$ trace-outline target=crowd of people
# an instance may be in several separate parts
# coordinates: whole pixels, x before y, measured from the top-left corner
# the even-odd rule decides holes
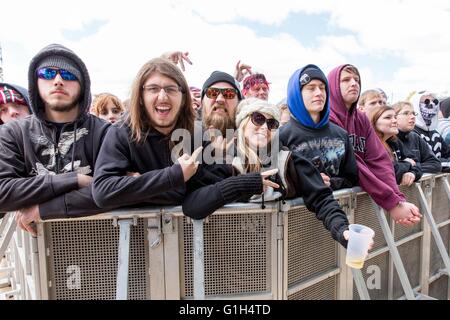
[[[349,64],[338,66],[326,76],[318,66],[309,64],[295,71],[288,80],[286,97],[276,105],[269,103],[270,83],[263,73],[253,73],[251,65],[238,62],[233,76],[225,71],[213,71],[200,88],[189,84],[184,77],[184,63],[191,63],[186,52],[170,52],[146,62],[138,72],[131,86],[130,98],[123,102],[112,93],[98,93],[91,102],[91,83],[87,67],[77,54],[62,45],[53,44],[41,49],[30,62],[28,74],[28,89],[9,83],[0,83],[0,212],[15,211],[17,225],[36,236],[36,223],[46,219],[78,217],[95,214],[126,206],[147,205],[182,205],[184,214],[195,219],[205,218],[224,205],[234,201],[267,202],[302,196],[308,209],[316,214],[335,240],[346,246],[349,234],[347,217],[333,197],[333,190],[359,186],[398,223],[409,226],[419,223],[422,216],[415,205],[406,201],[398,185],[410,185],[419,180],[423,174],[449,171],[450,153],[450,99],[439,101],[435,93],[418,91],[411,99],[390,104],[383,90],[376,88],[361,93],[361,75],[357,67]]]

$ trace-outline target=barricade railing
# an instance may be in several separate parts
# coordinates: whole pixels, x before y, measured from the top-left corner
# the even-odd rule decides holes
[[[416,204],[424,215],[421,223],[413,227],[397,225],[359,188],[341,190],[333,193],[352,223],[362,223],[375,230],[375,245],[361,270],[350,269],[345,263],[345,249],[336,242],[315,215],[307,210],[301,198],[280,202],[267,203],[264,209],[257,203],[227,205],[204,220],[194,221],[184,216],[180,207],[161,207],[118,210],[103,214],[75,219],[51,220],[38,224],[38,238],[33,237],[19,229],[13,230],[9,243],[1,242],[1,248],[10,246],[8,261],[13,268],[11,295],[18,299],[402,299],[449,298],[450,189],[448,182],[449,175],[424,175],[419,184],[401,188],[408,200]],[[5,239],[13,219],[2,221],[1,239]]]

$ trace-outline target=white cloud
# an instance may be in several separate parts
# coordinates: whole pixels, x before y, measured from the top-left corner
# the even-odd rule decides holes
[[[240,59],[266,74],[271,84],[271,101],[276,102],[284,96],[289,77],[297,69],[308,63],[314,63],[322,67],[325,73],[338,64],[355,61],[359,62],[365,89],[372,86],[381,87],[398,98],[419,87],[446,90],[450,87],[449,70],[450,32],[450,14],[448,1],[413,1],[388,0],[368,1],[345,0],[341,1],[296,1],[280,0],[263,2],[255,1],[229,0],[225,2],[213,2],[204,0],[186,1],[175,0],[154,2],[138,1],[92,1],[80,0],[75,4],[45,0],[37,1],[16,0],[3,5],[2,9],[23,8],[20,20],[14,15],[3,15],[0,21],[0,39],[3,50],[5,80],[26,85],[28,63],[40,48],[50,43],[61,43],[74,50],[85,62],[90,70],[93,92],[108,91],[116,94],[123,98],[127,96],[131,82],[140,67],[149,59],[166,51],[175,50],[189,51],[194,66],[187,66],[185,76],[192,85],[200,86],[213,70],[221,70],[232,73],[236,62]],[[289,16],[299,12],[330,15],[326,30],[330,30],[330,34],[320,34],[314,43],[307,43],[297,36],[298,30],[267,36],[258,35],[258,30],[249,29],[252,23],[238,24],[243,21],[254,22],[274,28],[279,27]],[[97,33],[85,37],[78,41],[71,41],[64,38],[64,31],[81,31],[93,21],[105,21]],[[386,63],[391,70],[380,70],[380,64],[372,65],[373,61],[387,59],[393,55],[402,62],[399,66]],[[315,30],[301,30],[307,33]]]

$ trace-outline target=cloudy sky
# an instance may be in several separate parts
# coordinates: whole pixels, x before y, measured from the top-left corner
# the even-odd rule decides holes
[[[219,70],[233,73],[236,62],[240,60],[251,65],[255,71],[264,72],[271,83],[270,101],[275,103],[284,97],[289,76],[296,70],[309,63],[318,64],[326,74],[334,67],[343,63],[352,63],[361,70],[363,90],[377,87],[384,88],[392,102],[405,98],[411,91],[426,89],[446,94],[450,89],[450,1],[442,0],[314,0],[274,0],[270,1],[236,0],[219,1],[201,0],[182,1],[178,0],[145,1],[139,0],[115,1],[92,0],[60,1],[44,0],[34,1],[14,0],[2,4],[3,13],[0,20],[0,44],[3,50],[4,81],[25,85],[29,61],[44,46],[51,43],[60,43],[72,49],[85,61],[91,76],[93,93],[112,92],[124,100],[128,95],[131,83],[138,70],[146,61],[167,51],[177,50],[188,51],[193,64],[186,67],[185,75],[190,85],[201,86],[212,71]]]

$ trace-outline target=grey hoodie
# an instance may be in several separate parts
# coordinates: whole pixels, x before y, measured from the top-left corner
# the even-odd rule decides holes
[[[88,215],[106,211],[97,207],[92,198],[90,187],[79,189],[77,175],[78,173],[92,176],[99,149],[109,124],[87,113],[90,105],[90,79],[86,67],[79,57],[70,50],[60,45],[52,44],[41,50],[32,60],[29,67],[29,96],[33,115],[17,121],[10,122],[0,127],[0,211],[12,211],[38,204],[40,213],[42,219],[72,217]],[[60,55],[68,58],[76,64],[82,75],[82,91],[79,102],[80,113],[77,119],[71,123],[67,123],[62,127],[59,140],[55,141],[57,129],[54,124],[45,120],[44,114],[45,110],[43,102],[39,95],[37,85],[36,68],[42,60],[50,55]]]

